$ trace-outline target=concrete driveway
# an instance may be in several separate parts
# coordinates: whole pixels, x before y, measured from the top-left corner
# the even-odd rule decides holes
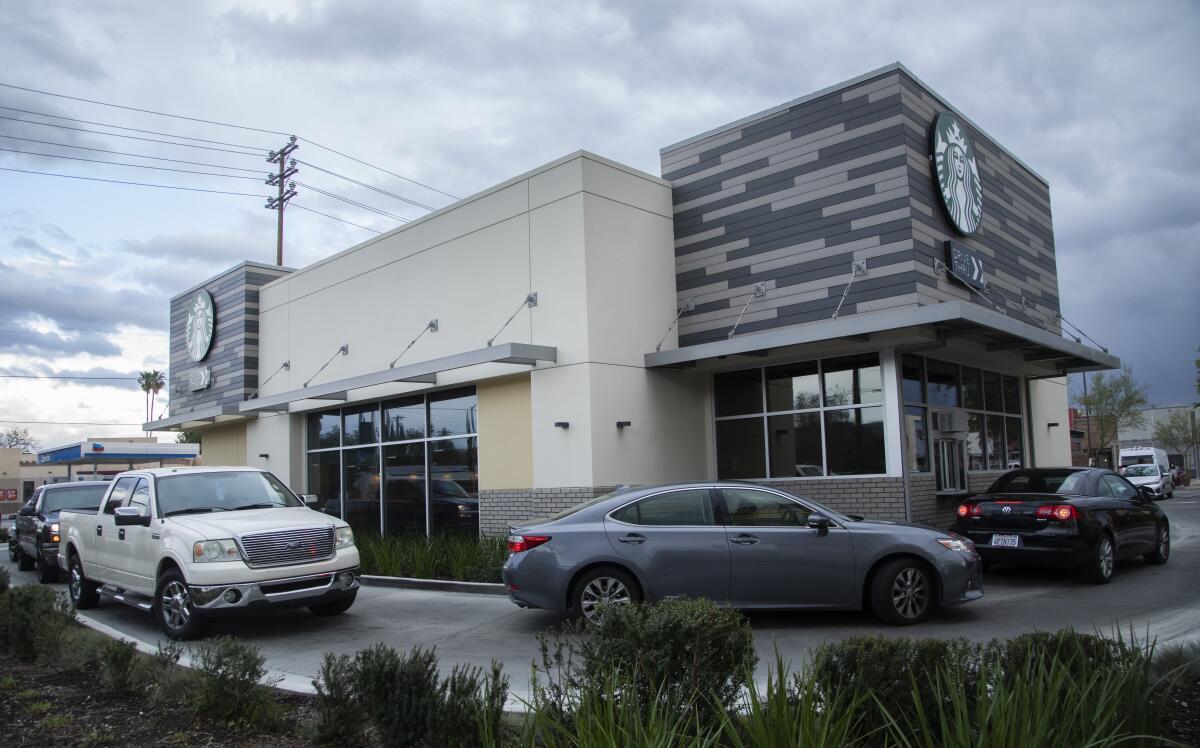
[[[1070,626],[1080,630],[1110,631],[1115,627],[1157,637],[1161,641],[1200,637],[1200,487],[1176,492],[1176,498],[1160,503],[1172,522],[1172,558],[1166,566],[1152,568],[1139,559],[1120,563],[1113,581],[1107,586],[1091,586],[1064,572],[1042,569],[1000,568],[986,575],[984,599],[940,612],[921,626],[900,628],[884,625],[863,613],[754,613],[750,616],[761,661],[761,678],[777,647],[785,659],[799,664],[813,646],[859,634],[920,637],[962,637],[981,641]],[[559,615],[521,609],[499,596],[364,587],[351,611],[337,618],[316,618],[303,609],[244,619],[223,620],[214,624],[212,632],[235,635],[260,647],[273,669],[286,678],[283,687],[308,691],[324,652],[351,653],[381,641],[402,650],[416,645],[435,646],[445,671],[458,662],[486,667],[493,657],[503,662],[517,698],[528,695],[530,664],[537,652],[537,633],[562,621]],[[85,622],[109,633],[153,646],[161,637],[149,615],[110,601],[84,615]],[[15,582],[36,583],[32,573],[18,571],[9,564]]]

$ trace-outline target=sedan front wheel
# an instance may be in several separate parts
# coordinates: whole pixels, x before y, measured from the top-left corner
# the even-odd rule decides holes
[[[914,559],[896,559],[883,565],[873,577],[870,590],[870,598],[873,611],[881,620],[894,625],[912,625],[925,620],[931,612],[934,605],[934,585],[927,566]]]

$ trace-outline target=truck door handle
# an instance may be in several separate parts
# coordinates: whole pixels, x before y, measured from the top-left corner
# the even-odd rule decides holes
[[[619,542],[630,544],[640,544],[646,542],[646,537],[642,535],[634,533],[630,533],[623,537],[619,538]]]
[[[125,540],[125,528],[122,528],[118,530],[118,536],[119,540]]]
[[[732,544],[746,545],[752,545],[760,542],[758,538],[752,535],[746,534],[741,534],[735,537],[729,539]]]
[[[98,536],[102,536],[103,532],[102,531],[102,525],[97,525],[96,528],[96,535]]]

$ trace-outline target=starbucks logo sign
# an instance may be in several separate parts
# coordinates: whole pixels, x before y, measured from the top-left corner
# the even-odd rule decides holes
[[[185,336],[185,341],[189,357],[193,362],[198,362],[204,359],[210,349],[212,341],[214,328],[214,304],[211,296],[206,290],[200,290],[193,297],[190,303],[186,319]]]
[[[942,113],[935,119],[931,140],[938,189],[947,214],[958,231],[964,235],[973,235],[980,227],[982,211],[982,191],[973,143],[969,135],[955,116],[949,113]]]

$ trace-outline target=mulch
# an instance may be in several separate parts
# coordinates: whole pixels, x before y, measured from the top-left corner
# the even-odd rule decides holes
[[[39,663],[24,663],[7,656],[0,656],[0,744],[13,748],[21,746],[71,746],[135,748],[154,746],[197,746],[251,748],[260,747],[296,748],[311,744],[299,735],[299,728],[311,710],[311,697],[275,691],[274,697],[286,710],[282,731],[277,733],[226,725],[194,714],[185,705],[168,703],[151,708],[140,695],[116,695],[105,693],[97,672],[73,672]]]
[[[1167,710],[1167,732],[1179,742],[1189,746],[1200,746],[1200,680],[1193,682],[1190,688],[1182,688],[1175,691],[1168,701]]]

